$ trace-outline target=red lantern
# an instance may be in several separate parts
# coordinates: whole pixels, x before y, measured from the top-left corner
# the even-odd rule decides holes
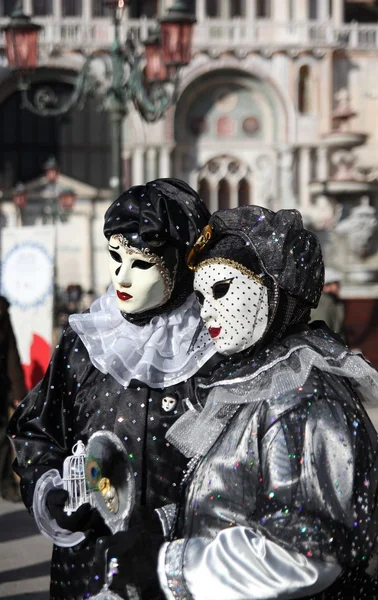
[[[18,184],[15,189],[14,193],[13,194],[13,201],[15,205],[16,206],[21,209],[25,207],[27,203],[27,196],[25,190],[25,188],[23,184]]]
[[[189,12],[185,2],[182,0],[177,0],[176,4],[168,10],[168,14],[160,20],[162,44],[165,65],[169,66],[180,67],[188,64],[191,60],[192,46],[193,26],[196,20],[194,15]]]
[[[164,57],[160,41],[160,37],[158,33],[154,31],[144,43],[145,49],[146,63],[145,74],[148,82],[165,82],[168,78],[168,70],[164,62]]]
[[[16,9],[11,15],[10,21],[8,25],[2,28],[5,33],[6,45],[6,53],[8,61],[10,67],[25,70],[36,68],[38,63],[38,35],[42,27],[32,22],[30,17],[24,14],[22,9]]]
[[[72,210],[75,204],[76,200],[76,196],[75,192],[71,189],[64,189],[59,195],[59,202],[61,206],[65,211],[69,211]]]

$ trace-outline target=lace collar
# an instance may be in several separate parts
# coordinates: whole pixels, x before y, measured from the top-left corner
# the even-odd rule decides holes
[[[70,315],[68,322],[81,339],[87,350],[92,364],[103,373],[108,373],[126,388],[132,379],[136,379],[153,388],[162,388],[174,385],[188,379],[198,371],[200,367],[216,353],[215,347],[208,333],[207,329],[203,329],[192,351],[188,355],[188,351],[201,316],[194,293],[178,308],[169,313],[165,313],[154,317],[145,326],[137,326],[125,320],[122,316],[117,305],[113,286],[110,286],[105,294],[93,302],[88,313]]]

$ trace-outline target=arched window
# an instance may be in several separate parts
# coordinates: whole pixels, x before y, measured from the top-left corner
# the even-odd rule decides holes
[[[209,17],[214,18],[219,16],[218,13],[218,0],[206,0],[206,13],[207,17]]]
[[[32,7],[33,15],[38,16],[42,16],[51,15],[53,11],[52,2],[52,0],[33,0]]]
[[[312,20],[316,20],[318,17],[318,0],[310,0],[308,6],[308,18]]]
[[[9,16],[11,13],[15,8],[15,4],[14,0],[3,0],[3,2],[0,2],[0,16]]]
[[[218,190],[218,204],[219,210],[229,209],[230,199],[230,187],[228,181],[225,179],[223,179],[219,181]]]
[[[242,0],[230,0],[230,16],[233,17],[241,17],[245,16],[243,8],[244,8]]]
[[[204,202],[208,209],[209,209],[210,205],[210,189],[208,181],[206,179],[202,179],[199,183],[198,193],[200,197]]]
[[[158,13],[158,0],[131,0],[129,7],[129,12],[130,18],[141,18],[139,17],[155,18]]]
[[[256,14],[257,18],[270,18],[271,14],[271,4],[270,0],[257,0],[256,5]]]
[[[82,14],[82,0],[62,0],[61,9],[63,18],[64,17],[68,17],[81,16]]]
[[[298,87],[298,109],[301,114],[309,114],[311,111],[311,76],[310,67],[307,65],[302,65],[299,70]]]
[[[99,112],[95,99],[89,99],[82,110],[74,110],[63,119],[56,117],[41,117],[21,108],[20,94],[16,92],[4,100],[0,107],[0,187],[10,187],[19,181],[28,181],[43,174],[43,165],[52,154],[57,158],[62,173],[99,188],[108,188],[111,171],[110,154],[111,145],[109,121],[107,112]],[[65,99],[72,92],[72,87],[62,82],[46,82],[60,98]]]
[[[243,178],[239,183],[238,188],[238,205],[241,206],[247,206],[251,204],[250,193],[250,186],[247,180]]]

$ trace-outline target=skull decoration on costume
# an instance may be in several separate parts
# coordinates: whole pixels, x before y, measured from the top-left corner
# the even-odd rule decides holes
[[[322,290],[324,270],[320,246],[316,236],[304,229],[300,214],[294,210],[281,210],[276,213],[258,206],[248,206],[226,211],[219,211],[213,215],[190,253],[188,260],[189,267],[195,271],[194,288],[201,307],[201,316],[207,327],[219,353],[229,355],[251,348],[268,337],[279,338],[292,324],[308,321],[311,308],[316,306]]]
[[[165,412],[169,412],[171,411],[176,407],[177,401],[174,397],[170,396],[165,396],[162,400],[162,407]]]
[[[194,288],[201,307],[201,316],[212,338],[219,353],[227,355],[239,352],[257,343],[263,335],[268,323],[268,292],[261,278],[244,267],[233,261],[224,259],[216,260],[209,259],[200,264],[195,274]]]
[[[193,275],[188,270],[185,263],[190,248],[202,229],[208,222],[210,216],[204,204],[195,191],[182,181],[174,179],[158,179],[145,185],[135,186],[122,194],[108,209],[105,216],[104,233],[109,243],[109,264],[112,281],[116,293],[118,306],[124,317],[133,323],[143,325],[156,315],[173,310],[181,305],[192,292]]]

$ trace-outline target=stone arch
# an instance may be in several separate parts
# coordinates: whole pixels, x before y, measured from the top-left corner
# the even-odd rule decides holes
[[[214,63],[199,56],[195,57],[193,61],[185,69],[181,78],[179,99],[176,106],[176,114],[180,107],[180,101],[183,96],[186,97],[187,90],[195,88],[196,82],[200,82],[203,78],[210,79],[215,73],[223,71],[238,73],[240,77],[251,78],[258,80],[266,85],[266,88],[271,90],[272,97],[275,99],[275,109],[281,120],[282,126],[282,131],[279,142],[283,144],[294,144],[296,140],[296,130],[297,126],[296,117],[296,107],[290,95],[288,90],[281,86],[272,76],[271,71],[258,55],[249,56],[241,65],[240,59],[229,55],[225,55],[218,58],[216,62],[216,68],[214,68]]]
[[[0,89],[0,101],[3,126],[0,135],[3,153],[0,168],[0,183],[6,187],[12,186],[19,180],[24,181],[40,176],[43,172],[43,164],[52,153],[58,158],[62,172],[66,175],[90,184],[98,188],[108,188],[110,173],[110,139],[108,119],[106,114],[98,112],[97,100],[89,99],[81,110],[73,110],[61,117],[40,117],[20,108],[20,98],[17,88],[17,80],[13,72],[9,73]],[[41,84],[51,88],[61,97],[68,98],[76,81],[77,71],[73,68],[64,68],[58,64],[39,68],[34,71],[31,81],[32,86]],[[11,115],[14,126],[12,134],[7,133],[6,122]]]

